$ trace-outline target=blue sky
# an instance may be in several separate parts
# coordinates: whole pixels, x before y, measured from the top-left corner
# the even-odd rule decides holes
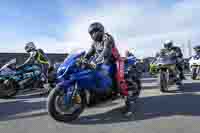
[[[59,2],[53,1],[55,2],[51,2],[48,0],[41,0],[43,1],[37,0],[2,0],[0,3],[0,14],[1,20],[0,25],[1,31],[5,32],[12,35],[12,32],[17,33],[17,36],[13,36],[21,39],[21,38],[25,39],[34,36],[49,36],[57,38],[62,38],[63,32],[62,27],[65,25],[64,20],[65,19],[64,14],[63,5]]]
[[[167,39],[172,39],[179,45],[186,44],[189,38],[195,46],[198,42],[200,33],[198,30],[200,28],[199,24],[200,20],[200,0],[120,0],[83,0],[6,0],[0,0],[0,41],[1,39],[0,48],[0,52],[24,52],[24,43],[28,41],[34,41],[38,47],[45,49],[46,52],[54,52],[61,53],[70,51],[71,49],[80,48],[88,49],[91,43],[91,39],[87,33],[87,29],[90,23],[96,21],[102,22],[105,26],[106,30],[114,36],[116,42],[122,53],[128,48],[135,48],[136,55],[140,57],[147,56],[152,56],[158,49],[162,47],[162,42]]]

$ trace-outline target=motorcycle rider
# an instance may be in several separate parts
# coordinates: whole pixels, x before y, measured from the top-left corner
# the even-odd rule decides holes
[[[180,47],[175,46],[173,45],[173,41],[172,40],[168,40],[164,42],[164,49],[162,49],[166,52],[170,52],[174,51],[176,54],[175,59],[176,57],[177,63],[177,67],[180,72],[180,75],[179,75],[181,79],[185,79],[184,73],[183,62],[183,55],[181,50]]]
[[[139,59],[137,59],[133,53],[133,49],[128,49],[130,50],[126,50],[125,53],[125,57],[128,59],[135,59],[136,60],[134,68],[135,67],[136,67],[138,74],[141,75],[142,73],[142,69],[141,68],[142,64],[141,64]],[[133,66],[132,65],[132,67],[133,67]]]
[[[42,69],[43,77],[42,79],[44,83],[48,83],[48,72],[49,64],[49,60],[45,53],[44,53],[42,49],[37,49],[34,43],[33,42],[29,42],[25,44],[25,50],[28,54],[29,52],[29,58],[21,65],[16,69],[20,69],[23,68],[25,65],[30,64],[38,64],[40,65]]]
[[[96,58],[90,63],[96,66],[100,64],[109,65],[114,65],[116,61],[115,57],[113,55],[113,48],[116,48],[114,39],[113,38],[109,33],[105,33],[104,27],[101,23],[97,22],[91,23],[88,29],[88,32],[90,35],[93,41],[92,45],[85,57],[88,60],[92,57]],[[133,100],[132,102],[130,97],[127,101],[128,102],[127,106],[128,105],[126,114],[128,115],[132,115],[133,111],[134,104]],[[114,75],[109,75],[109,73],[108,72],[108,76],[111,76],[113,80],[114,79]],[[103,72],[104,67],[100,68],[100,72],[102,70]]]
[[[91,47],[85,57],[87,59],[88,59],[93,56],[93,57],[97,57],[95,58],[97,59],[93,60],[92,64],[95,65],[103,63],[109,65],[113,64],[115,60],[114,59],[112,56],[112,48],[115,47],[115,43],[113,37],[109,34],[104,32],[104,27],[101,23],[97,22],[93,22],[89,27],[88,31],[93,41],[93,43]]]

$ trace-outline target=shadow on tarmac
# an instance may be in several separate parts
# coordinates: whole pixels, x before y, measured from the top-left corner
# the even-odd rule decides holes
[[[175,93],[171,95],[164,95],[157,96],[143,97],[139,99],[137,105],[137,109],[134,117],[132,118],[125,118],[121,112],[123,109],[123,107],[117,108],[104,113],[97,114],[93,115],[83,116],[79,118],[79,119],[72,122],[71,124],[82,125],[106,124],[117,123],[132,121],[136,121],[152,119],[163,117],[168,117],[177,115],[188,116],[200,116],[200,107],[199,109],[200,103],[200,97],[197,93],[196,95],[195,92],[200,92],[200,83],[185,83],[182,90],[182,93]],[[29,118],[47,115],[47,111],[42,111],[42,113],[40,110],[45,110],[46,108],[46,101],[41,101],[31,102],[23,98],[29,98],[31,97],[24,97],[22,95],[21,100],[19,96],[17,100],[15,101],[8,101],[1,103],[0,104],[0,121],[16,120],[18,119]],[[21,114],[23,113],[33,112],[31,111],[39,111],[41,112],[36,113],[30,113],[27,115]],[[36,96],[32,96],[31,98],[36,98]]]
[[[194,92],[200,92],[200,83],[186,83],[183,88],[182,93],[179,93],[171,95],[165,95],[155,96],[140,98],[138,103],[137,105],[137,109],[134,117],[130,118],[125,118],[122,113],[123,107],[117,108],[109,111],[105,113],[98,114],[85,116],[81,117],[77,120],[74,121],[70,124],[85,125],[106,124],[117,123],[133,121],[137,121],[144,120],[159,118],[164,117],[168,117],[177,115],[188,116],[200,116],[200,107],[199,109],[200,103],[200,95],[195,94]]]
[[[0,121],[5,121],[19,119],[24,118],[35,117],[43,115],[46,115],[47,113],[46,111],[42,113],[41,110],[45,110],[46,106],[46,101],[43,101],[31,102],[27,99],[28,100],[24,99],[22,99],[26,96],[22,96],[20,99],[16,99],[15,101],[8,101],[1,103],[0,104]],[[28,98],[39,98],[39,96],[31,95],[33,96],[27,96],[25,97]],[[30,113],[28,112],[36,111],[40,110],[39,111],[41,112],[38,113]],[[28,113],[28,115],[22,113]]]

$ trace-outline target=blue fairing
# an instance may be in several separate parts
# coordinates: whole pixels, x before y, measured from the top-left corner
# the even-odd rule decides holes
[[[60,65],[57,72],[58,79],[61,80],[63,77],[64,79],[64,77],[69,70],[69,68],[73,66],[74,65],[75,65],[77,57],[78,58],[79,58],[85,54],[85,51],[82,52],[78,54],[72,54],[68,56],[70,57],[68,57],[64,60],[63,64]]]
[[[72,85],[76,82],[77,83],[79,88],[83,89],[87,89],[95,91],[101,93],[107,92],[109,88],[110,90],[112,85],[112,80],[111,76],[108,76],[104,74],[106,73],[110,73],[110,75],[112,75],[114,67],[115,66],[110,66],[102,65],[98,66],[98,68],[94,70],[95,69],[85,69],[79,68],[75,65],[77,60],[78,59],[86,53],[84,52],[80,52],[82,53],[71,55],[69,56],[59,68],[57,72],[59,81],[61,83],[57,84],[66,90],[69,89],[71,85]]]
[[[131,57],[127,57],[127,65],[134,65],[135,64],[137,59],[136,58],[135,56],[129,56]]]
[[[105,73],[101,70],[100,70],[96,69],[98,70],[88,70],[77,73],[72,75],[71,79],[78,81],[79,86],[82,88],[87,88],[87,89],[95,91],[99,93],[103,93],[105,92],[112,87],[112,80],[111,75],[109,76],[105,75]],[[105,71],[107,71],[107,72],[111,74],[110,72],[112,71],[112,66],[106,66],[110,68],[107,68],[107,70],[105,69],[105,66],[98,66]]]

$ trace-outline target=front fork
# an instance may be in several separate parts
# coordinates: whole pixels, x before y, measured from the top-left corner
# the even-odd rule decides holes
[[[73,100],[75,97],[77,93],[78,89],[78,85],[75,81],[74,85],[70,86],[67,90],[65,90],[64,100],[65,104],[72,104]]]
[[[199,76],[200,68],[200,67],[199,65],[196,69],[197,76]]]
[[[165,73],[163,72],[168,73],[167,79],[168,77],[168,83],[171,84],[172,84],[177,81],[178,77],[177,78],[177,73],[176,69],[165,68],[161,68],[160,71],[161,72]]]

